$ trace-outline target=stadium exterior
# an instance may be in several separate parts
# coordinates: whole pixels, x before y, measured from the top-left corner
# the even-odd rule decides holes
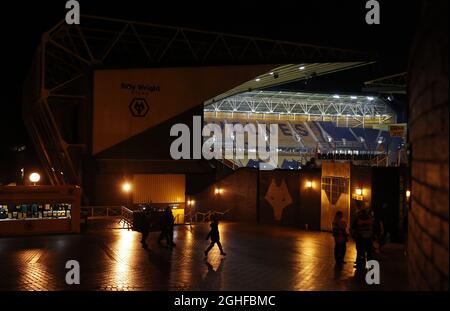
[[[291,171],[303,167],[311,157],[340,156],[371,165],[380,161],[380,155],[384,157],[383,166],[398,162],[399,156],[391,151],[402,147],[402,139],[389,136],[389,126],[396,123],[396,116],[386,101],[373,94],[313,94],[265,90],[293,81],[307,79],[372,63],[376,57],[359,52],[265,39],[208,32],[113,19],[85,16],[82,25],[72,27],[62,22],[43,35],[25,88],[24,119],[51,185],[81,185],[83,205],[109,206],[151,203],[157,206],[174,206],[185,215],[210,210],[212,206],[236,220],[266,223],[279,222],[297,226],[309,225],[313,229],[329,229],[329,219],[336,202],[332,195],[346,194],[341,203],[348,218],[356,205],[351,199],[354,191],[371,189],[371,182],[378,183],[391,172],[378,173],[367,167],[359,171],[348,161],[340,168],[329,169],[326,177],[317,169]],[[192,128],[192,118],[197,115],[202,117],[204,122],[215,122],[223,125],[228,122],[269,122],[278,124],[281,134],[279,141],[281,160],[277,165],[286,170],[261,173],[253,169],[257,164],[244,161],[173,160],[170,155],[170,145],[174,138],[169,135],[171,126],[182,122]],[[125,180],[134,184],[131,198],[119,189]],[[393,212],[398,214],[403,194],[396,192]],[[365,185],[350,184],[351,177],[367,176]],[[366,204],[372,205],[372,195],[365,195]],[[404,183],[397,171],[393,180]],[[333,182],[340,185],[336,191]],[[290,218],[289,211],[296,215]]]

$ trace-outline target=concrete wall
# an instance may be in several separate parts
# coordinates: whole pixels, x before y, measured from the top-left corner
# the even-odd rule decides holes
[[[307,224],[309,230],[320,230],[320,179],[321,173],[320,169],[296,171],[259,171],[252,169],[239,169],[234,173],[214,183],[199,193],[189,197],[195,200],[195,208],[199,211],[207,211],[211,210],[222,211],[231,210],[224,218],[238,221],[268,224],[277,224],[305,229]],[[311,181],[313,185],[312,189],[306,187],[306,181]],[[219,194],[215,193],[217,188],[223,191]]]
[[[265,224],[284,224],[290,226],[295,226],[299,220],[299,175],[297,172],[285,171],[276,171],[261,171],[259,181],[260,185],[259,198],[259,222]]]
[[[302,229],[316,230],[320,230],[321,204],[321,198],[320,194],[321,190],[321,169],[315,169],[313,170],[303,170],[299,177],[299,198],[300,204],[299,219],[297,225],[299,227]],[[308,181],[312,182],[312,188],[308,188],[306,184]]]
[[[449,225],[448,184],[449,176],[448,157],[449,143],[448,62],[448,1],[434,1],[423,1],[422,20],[416,36],[416,40],[411,53],[408,88],[410,100],[409,104],[410,140],[412,151],[411,173],[412,187],[412,202],[408,221],[409,225],[408,246],[410,282],[412,288],[422,290],[449,290]]]
[[[199,211],[206,211],[213,210],[223,212],[230,209],[230,212],[226,214],[225,218],[237,220],[245,222],[256,222],[257,216],[257,171],[249,169],[239,169],[236,172],[209,186],[204,190],[192,197],[195,201],[195,208]],[[215,190],[220,188],[222,192],[219,195]]]
[[[357,207],[362,202],[364,207],[369,208],[373,208],[372,203],[372,167],[355,166],[351,166],[350,172],[351,170],[350,189],[350,222],[353,222],[356,217]],[[352,197],[356,193],[356,189],[362,189],[363,201],[357,201]]]

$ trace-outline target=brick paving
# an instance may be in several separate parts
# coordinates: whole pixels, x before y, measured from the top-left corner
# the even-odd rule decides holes
[[[79,235],[60,235],[4,238],[0,238],[0,290],[48,291],[61,290],[139,291],[146,290],[350,290],[408,290],[406,259],[402,245],[388,245],[380,256],[381,284],[369,286],[365,284],[364,277],[356,274],[352,264],[355,257],[354,243],[349,243],[346,258],[347,264],[341,269],[336,269],[333,256],[333,239],[328,232],[307,232],[294,229],[271,226],[262,226],[234,223],[220,223],[222,245],[229,255],[221,257],[217,248],[212,249],[206,261],[203,252],[209,243],[205,239],[208,228],[207,224],[194,225],[191,232],[186,226],[176,227],[174,237],[177,246],[173,249],[156,244],[158,232],[150,233],[148,250],[141,248],[139,233],[120,228],[113,222],[97,221],[91,224],[88,231]],[[65,281],[65,262],[73,259],[78,260],[81,268],[81,285],[67,285]]]

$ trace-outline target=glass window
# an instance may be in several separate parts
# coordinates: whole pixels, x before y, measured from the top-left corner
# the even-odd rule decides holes
[[[67,218],[71,218],[71,204],[65,203],[48,204],[40,203],[33,203],[31,204],[22,204],[18,205],[10,204],[0,204],[0,220],[11,220],[34,219],[52,219]]]

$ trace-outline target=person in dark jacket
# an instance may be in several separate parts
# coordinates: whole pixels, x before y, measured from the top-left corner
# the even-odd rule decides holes
[[[170,207],[166,207],[164,212],[160,220],[161,232],[158,240],[159,245],[163,239],[167,239],[166,240],[167,245],[172,247],[176,245],[173,241],[174,218]]]
[[[371,260],[373,255],[373,218],[370,214],[367,208],[360,209],[357,214],[357,217],[352,224],[352,234],[356,244],[357,255],[355,268],[361,268],[365,267],[366,260]]]
[[[141,239],[141,243],[143,247],[143,248],[147,248],[148,246],[146,242],[147,239],[150,231],[150,227],[149,210],[145,210],[142,214],[141,225],[141,235],[142,233]]]
[[[214,216],[212,221],[210,225],[211,230],[209,232],[206,238],[206,240],[210,239],[211,240],[210,244],[206,250],[205,251],[205,257],[208,255],[209,251],[213,248],[216,243],[219,248],[220,252],[221,255],[225,256],[226,254],[223,250],[220,240],[220,235],[218,227],[219,223],[217,218]]]
[[[346,243],[348,239],[347,228],[347,222],[343,219],[343,215],[342,211],[337,211],[333,223],[333,228],[332,230],[335,241],[335,246],[334,253],[335,257],[336,265],[341,265],[345,263],[344,259],[346,251]]]

